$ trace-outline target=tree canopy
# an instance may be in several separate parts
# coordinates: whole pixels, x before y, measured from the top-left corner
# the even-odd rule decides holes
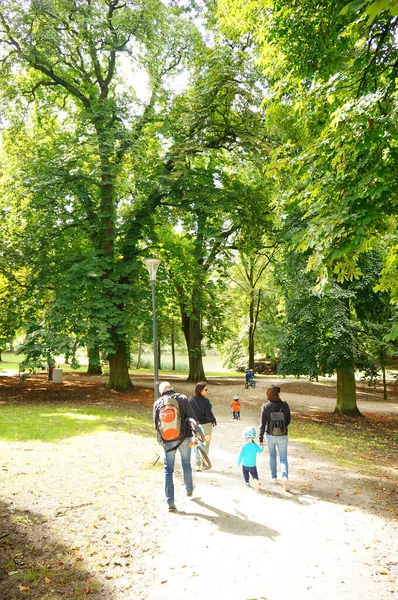
[[[0,0],[0,101],[2,106],[0,188],[0,294],[13,309],[0,307],[0,340],[10,340],[23,324],[31,340],[39,340],[43,355],[82,344],[88,347],[94,371],[101,355],[110,363],[110,388],[129,389],[130,344],[150,339],[150,307],[148,279],[140,258],[156,254],[161,258],[159,316],[165,337],[173,338],[177,316],[186,342],[190,364],[189,380],[205,379],[202,357],[206,344],[238,341],[252,367],[256,347],[275,357],[280,352],[283,372],[304,373],[312,377],[337,369],[340,412],[356,413],[354,368],[383,363],[398,335],[397,154],[397,0],[315,2],[308,0],[287,3],[280,0],[214,1],[34,0]],[[237,310],[243,313],[239,322],[229,317]],[[233,292],[233,285],[244,291],[245,299]]]

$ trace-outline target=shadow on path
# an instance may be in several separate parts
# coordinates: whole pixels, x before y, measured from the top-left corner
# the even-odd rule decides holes
[[[196,512],[179,511],[180,515],[200,518],[216,525],[220,531],[236,535],[249,536],[266,537],[272,540],[281,534],[275,530],[253,521],[249,520],[245,514],[235,511],[235,514],[230,514],[202,501],[200,497],[191,500],[201,507],[213,513],[214,516]]]
[[[47,599],[55,600],[67,598],[84,598],[89,594],[89,598],[98,599],[109,598],[110,591],[107,585],[86,568],[78,548],[68,548],[58,541],[43,515],[30,511],[13,509],[13,505],[0,500],[0,600],[14,600],[25,594],[30,598],[40,600]]]

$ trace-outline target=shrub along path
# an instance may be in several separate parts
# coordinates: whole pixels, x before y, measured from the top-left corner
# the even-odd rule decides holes
[[[269,482],[266,450],[257,462],[262,486],[258,493],[245,487],[236,460],[244,426],[258,425],[259,408],[269,381],[260,383],[256,390],[241,390],[241,382],[212,382],[208,390],[218,421],[212,443],[213,471],[196,474],[196,488],[192,500],[185,496],[179,467],[175,475],[177,514],[168,514],[163,495],[162,461],[155,462],[159,449],[150,430],[152,391],[143,379],[130,394],[114,394],[101,388],[98,379],[69,375],[62,387],[47,383],[42,375],[18,384],[10,378],[0,377],[0,418],[4,425],[0,434],[0,599],[9,600],[22,598],[51,599],[174,600],[225,597],[231,600],[261,599],[274,600],[395,599],[398,571],[396,507],[396,447],[397,417],[390,414],[387,452],[374,443],[373,470],[361,455],[362,429],[383,440],[386,418],[382,413],[395,408],[393,401],[358,425],[357,448],[347,447],[352,437],[345,421],[321,411],[322,396],[306,397],[307,410],[288,393],[282,394],[290,403],[295,424],[291,429],[289,454],[292,491],[286,494],[281,485]],[[39,410],[41,426],[27,439],[21,439],[21,428],[9,422],[21,408]],[[338,465],[311,449],[322,451],[323,444],[352,457],[350,464]],[[236,391],[242,399],[242,421],[232,421],[229,404]],[[191,394],[192,386],[180,380],[175,387],[180,391]],[[65,428],[67,418],[73,421],[72,433]],[[45,435],[52,426],[53,438]],[[308,439],[309,447],[297,442]]]

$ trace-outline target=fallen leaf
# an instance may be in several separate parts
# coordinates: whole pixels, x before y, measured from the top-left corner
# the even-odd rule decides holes
[[[20,586],[22,585],[18,586],[18,587],[20,590],[21,591],[29,591],[30,589],[30,587],[28,586]]]
[[[46,576],[44,580],[46,584],[47,584],[51,583],[51,579],[47,577]]]
[[[389,575],[389,571],[387,570],[382,570],[378,572],[381,574],[384,575]]]

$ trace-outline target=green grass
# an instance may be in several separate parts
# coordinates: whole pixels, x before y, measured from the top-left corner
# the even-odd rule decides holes
[[[231,370],[221,370],[217,367],[221,366],[216,358],[213,362],[212,357],[205,357],[205,371],[207,376],[226,377],[245,377],[242,372]],[[179,359],[176,363],[176,371],[172,370],[170,361],[165,359],[162,363],[162,367],[158,373],[163,376],[168,375],[187,375],[188,371],[188,360],[183,357],[179,357]],[[0,362],[0,372],[12,371],[18,371],[19,365],[24,359],[24,355],[17,355],[14,353],[2,352],[2,362]],[[131,375],[138,374],[144,374],[153,375],[153,360],[147,357],[142,361],[143,367],[137,370],[134,366],[129,367]],[[64,372],[76,371],[82,373],[87,372],[87,364],[83,364],[77,369],[73,369],[70,364],[63,364],[63,357],[57,357],[56,361],[57,367],[62,368]]]
[[[23,355],[17,355],[14,353],[6,352],[2,352],[2,362],[0,362],[0,372],[4,371],[13,370],[18,370],[19,363],[23,361],[24,357]]]
[[[86,406],[77,408],[66,405],[18,405],[0,407],[0,439],[7,441],[27,441],[56,442],[63,439],[104,431],[124,431],[147,436],[153,435],[153,427],[150,415],[134,413],[131,409],[102,408],[90,406]]]
[[[388,475],[397,463],[398,453],[398,418],[391,416],[384,416],[362,419],[343,418],[335,415],[325,415],[312,418],[308,415],[301,417],[296,415],[289,428],[289,437],[294,440],[312,448],[319,455],[332,460],[341,466],[355,470],[365,474],[371,473]]]

